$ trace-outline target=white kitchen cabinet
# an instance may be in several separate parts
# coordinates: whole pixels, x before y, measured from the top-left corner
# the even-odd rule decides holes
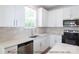
[[[62,35],[51,35],[49,36],[50,42],[50,47],[52,47],[57,43],[62,43]]]
[[[70,19],[68,20],[77,19],[79,18],[79,6],[70,6],[72,7],[63,8],[63,19],[67,20]]]
[[[50,10],[48,16],[48,27],[63,27],[63,9],[58,9],[54,10]]]
[[[47,27],[48,17],[48,11],[47,10],[43,8],[39,8],[38,11],[38,19],[37,24],[38,22],[37,26],[40,27]]]
[[[17,46],[13,46],[11,47],[5,48],[5,54],[17,54]]]
[[[56,22],[56,27],[63,27],[63,9],[60,9],[56,10],[56,20],[57,24]]]
[[[50,41],[50,47],[53,47],[55,44],[55,39],[56,39],[54,35],[50,35],[49,37]]]
[[[55,20],[56,16],[56,13],[55,15],[56,11],[54,9],[53,11],[49,11],[48,16],[48,27],[56,27],[56,18]]]
[[[63,19],[66,20],[70,20],[72,16],[71,13],[71,7],[65,7],[67,8],[63,8]]]
[[[50,10],[48,13],[48,27],[63,27],[63,20],[68,20],[79,19],[79,6],[68,6],[70,7],[65,7],[60,9]]]
[[[37,54],[44,52],[49,46],[49,40],[47,40],[47,37],[39,37],[35,39],[34,42],[34,53],[38,53]]]
[[[0,48],[0,54],[4,54],[4,49],[1,45]]]
[[[41,50],[40,48],[41,52],[44,52],[49,46],[49,41],[48,37],[42,37],[41,44]]]
[[[0,46],[0,54],[2,54],[2,48]]]
[[[46,48],[50,47],[50,40],[48,36],[44,37],[46,38],[45,41],[45,46]]]
[[[12,21],[14,18],[14,13],[15,11],[14,6],[3,6],[0,8],[4,11],[2,11],[3,15],[2,13],[2,19],[0,21],[1,22],[0,27],[11,27],[12,25]],[[1,11],[0,10],[0,12],[1,12]]]
[[[62,35],[55,35],[55,43],[62,43]]]
[[[18,6],[10,5],[12,6],[1,6],[2,11],[1,9],[0,12],[2,12],[2,16],[0,18],[1,18],[0,23],[1,21],[0,26],[1,27],[23,27],[24,25],[25,12],[24,14],[25,10],[24,12],[24,6],[20,6],[16,5]]]
[[[39,38],[38,40],[34,40],[34,43],[33,48],[34,46],[33,52],[36,53],[40,53],[40,43]]]
[[[46,47],[45,44],[45,40],[46,39],[42,38],[44,40],[41,40],[40,45],[40,49],[41,53],[45,51]]]
[[[25,21],[25,11],[24,6],[15,6],[15,18],[14,16],[15,23],[15,27],[24,27],[25,23],[24,25]]]
[[[72,19],[79,19],[79,6],[73,6],[71,9]]]

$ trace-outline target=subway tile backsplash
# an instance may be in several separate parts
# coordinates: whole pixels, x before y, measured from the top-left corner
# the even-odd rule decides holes
[[[18,28],[14,27],[0,27],[0,40],[1,38],[0,42],[2,42],[7,40],[11,40],[14,39],[12,40],[17,39],[24,39],[28,36],[32,35],[33,33],[33,35],[38,34],[51,34],[62,35],[64,30],[79,30],[79,27],[70,27],[72,28],[64,27],[66,28],[62,27],[40,27],[33,29],[28,29],[22,28],[16,27]],[[33,31],[33,32],[32,33],[32,31]]]
[[[76,30],[79,31],[79,27],[39,27],[39,33],[43,32],[42,33],[47,33],[47,34],[57,34],[57,35],[62,35],[63,34],[64,30]],[[42,29],[40,30],[40,29]],[[41,31],[41,32],[40,31]]]

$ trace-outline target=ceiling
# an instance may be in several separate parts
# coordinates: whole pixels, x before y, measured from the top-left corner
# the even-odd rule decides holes
[[[42,7],[48,10],[50,10],[60,8],[71,6],[73,5],[37,5],[37,7]]]

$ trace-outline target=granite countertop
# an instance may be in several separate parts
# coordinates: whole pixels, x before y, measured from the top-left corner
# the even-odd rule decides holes
[[[77,54],[78,53],[79,55],[79,46],[72,45],[63,43],[59,43],[57,44],[51,49],[50,50],[47,54],[60,53],[73,54]]]
[[[46,36],[48,34],[38,34],[37,33],[38,37],[34,38],[30,38],[30,36],[27,37],[27,35],[25,39],[23,38],[24,39],[19,39],[11,40],[4,42],[1,44],[0,45],[4,47],[2,48],[4,48],[17,45],[22,43],[27,42],[33,40],[37,39],[36,38]]]

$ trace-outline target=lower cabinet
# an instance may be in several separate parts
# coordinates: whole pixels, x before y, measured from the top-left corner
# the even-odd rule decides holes
[[[45,52],[45,51],[49,46],[50,44],[49,43],[50,41],[47,36],[41,36],[40,38],[40,36],[36,38],[33,40],[33,54],[40,54],[44,52]],[[17,46],[13,46],[5,48],[4,51],[5,54],[18,54],[18,46],[16,45]]]
[[[1,45],[0,48],[0,54],[4,54],[4,49]]]
[[[50,42],[50,47],[52,47],[57,43],[61,43],[62,41],[62,35],[51,35],[49,36]]]
[[[35,41],[34,39],[34,54],[39,54],[44,52],[49,46],[49,41],[47,37],[38,37],[38,39],[37,37]]]
[[[8,47],[3,50],[5,50],[4,53],[7,54],[17,54],[17,46],[10,46],[12,47]]]
[[[41,53],[40,50],[41,43],[39,42],[42,42],[38,40],[34,40],[34,45],[32,46],[34,46],[33,50],[34,48],[33,53]]]

